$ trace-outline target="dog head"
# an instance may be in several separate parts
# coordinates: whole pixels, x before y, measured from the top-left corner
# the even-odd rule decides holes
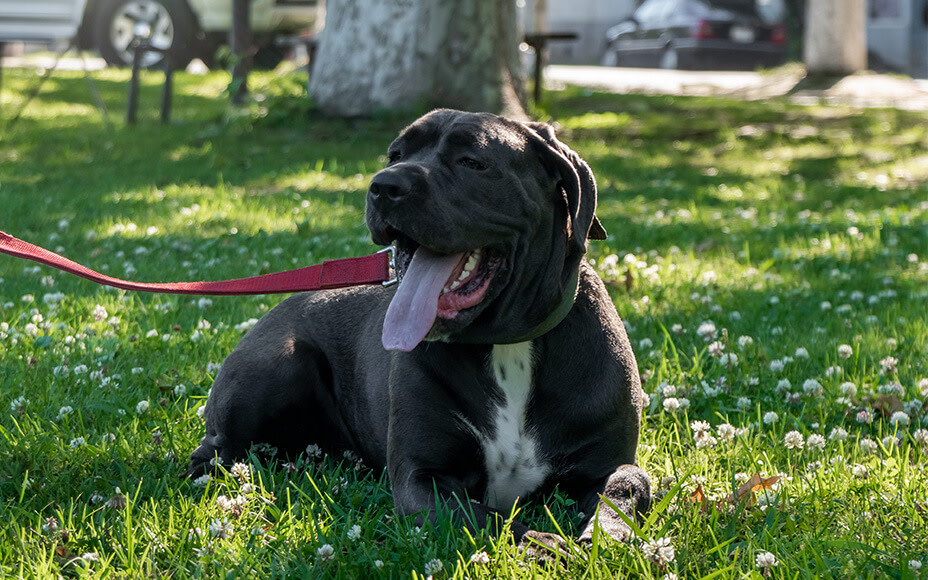
[[[389,147],[389,164],[372,179],[367,198],[367,223],[376,244],[396,244],[399,287],[388,310],[384,326],[384,346],[389,349],[412,350],[422,339],[494,344],[523,340],[575,297],[577,272],[589,238],[604,239],[605,233],[595,216],[596,184],[588,165],[555,137],[552,127],[541,123],[522,123],[491,115],[437,109],[407,127]]]

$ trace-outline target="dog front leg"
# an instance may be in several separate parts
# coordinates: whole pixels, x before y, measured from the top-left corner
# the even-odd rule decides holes
[[[418,471],[414,471],[400,483],[393,479],[394,504],[397,512],[404,516],[417,516],[417,525],[422,525],[426,520],[437,526],[440,513],[449,514],[454,527],[465,527],[472,533],[487,532],[493,537],[499,537],[506,529],[508,515],[468,497],[464,483],[455,477]],[[513,519],[509,524],[509,530],[515,542],[519,542],[529,529],[517,520]]]
[[[628,519],[640,521],[640,517],[649,509],[651,500],[650,480],[647,474],[637,466],[628,464],[620,466],[607,479],[601,494],[597,493],[594,501],[584,502],[594,511],[589,514],[590,518],[578,540],[591,541],[594,528],[597,524],[599,529],[618,541],[629,541],[632,536],[632,531],[628,525],[609,504],[618,508]]]

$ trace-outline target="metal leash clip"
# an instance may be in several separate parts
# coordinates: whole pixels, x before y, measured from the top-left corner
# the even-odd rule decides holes
[[[382,286],[385,287],[391,286],[397,283],[398,279],[396,276],[396,261],[395,263],[396,251],[395,246],[391,245],[383,248],[376,253],[380,253],[389,252],[390,256],[389,261],[389,265],[392,271],[394,276],[392,279],[382,282]]]

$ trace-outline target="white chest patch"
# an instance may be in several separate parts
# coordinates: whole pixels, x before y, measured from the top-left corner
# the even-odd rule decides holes
[[[532,392],[533,358],[533,344],[529,341],[510,345],[494,345],[488,364],[496,381],[504,396],[503,402],[495,408],[495,415],[492,419],[495,429],[489,433],[476,432],[483,449],[488,479],[485,504],[506,511],[518,497],[523,497],[538,488],[551,470],[538,453],[536,441],[526,424],[526,410]]]

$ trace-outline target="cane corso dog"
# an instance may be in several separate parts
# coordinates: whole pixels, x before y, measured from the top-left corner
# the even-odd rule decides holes
[[[367,196],[366,220],[375,244],[396,246],[396,287],[366,287],[293,295],[266,314],[245,336],[221,366],[205,408],[206,435],[192,455],[188,475],[202,474],[216,459],[226,464],[245,456],[252,443],[267,443],[294,455],[313,443],[330,453],[355,452],[367,466],[388,472],[397,512],[435,521],[438,510],[448,509],[457,523],[499,534],[517,499],[548,493],[557,485],[587,516],[580,539],[590,539],[597,513],[600,529],[619,540],[629,537],[629,526],[609,507],[614,505],[631,518],[641,514],[651,502],[649,478],[635,463],[641,408],[641,391],[636,362],[623,326],[600,278],[584,258],[588,240],[606,237],[596,215],[596,184],[588,165],[556,138],[549,124],[517,122],[493,115],[436,110],[414,122],[390,145],[387,166],[373,177]],[[561,542],[513,520],[510,528],[515,541]]]

